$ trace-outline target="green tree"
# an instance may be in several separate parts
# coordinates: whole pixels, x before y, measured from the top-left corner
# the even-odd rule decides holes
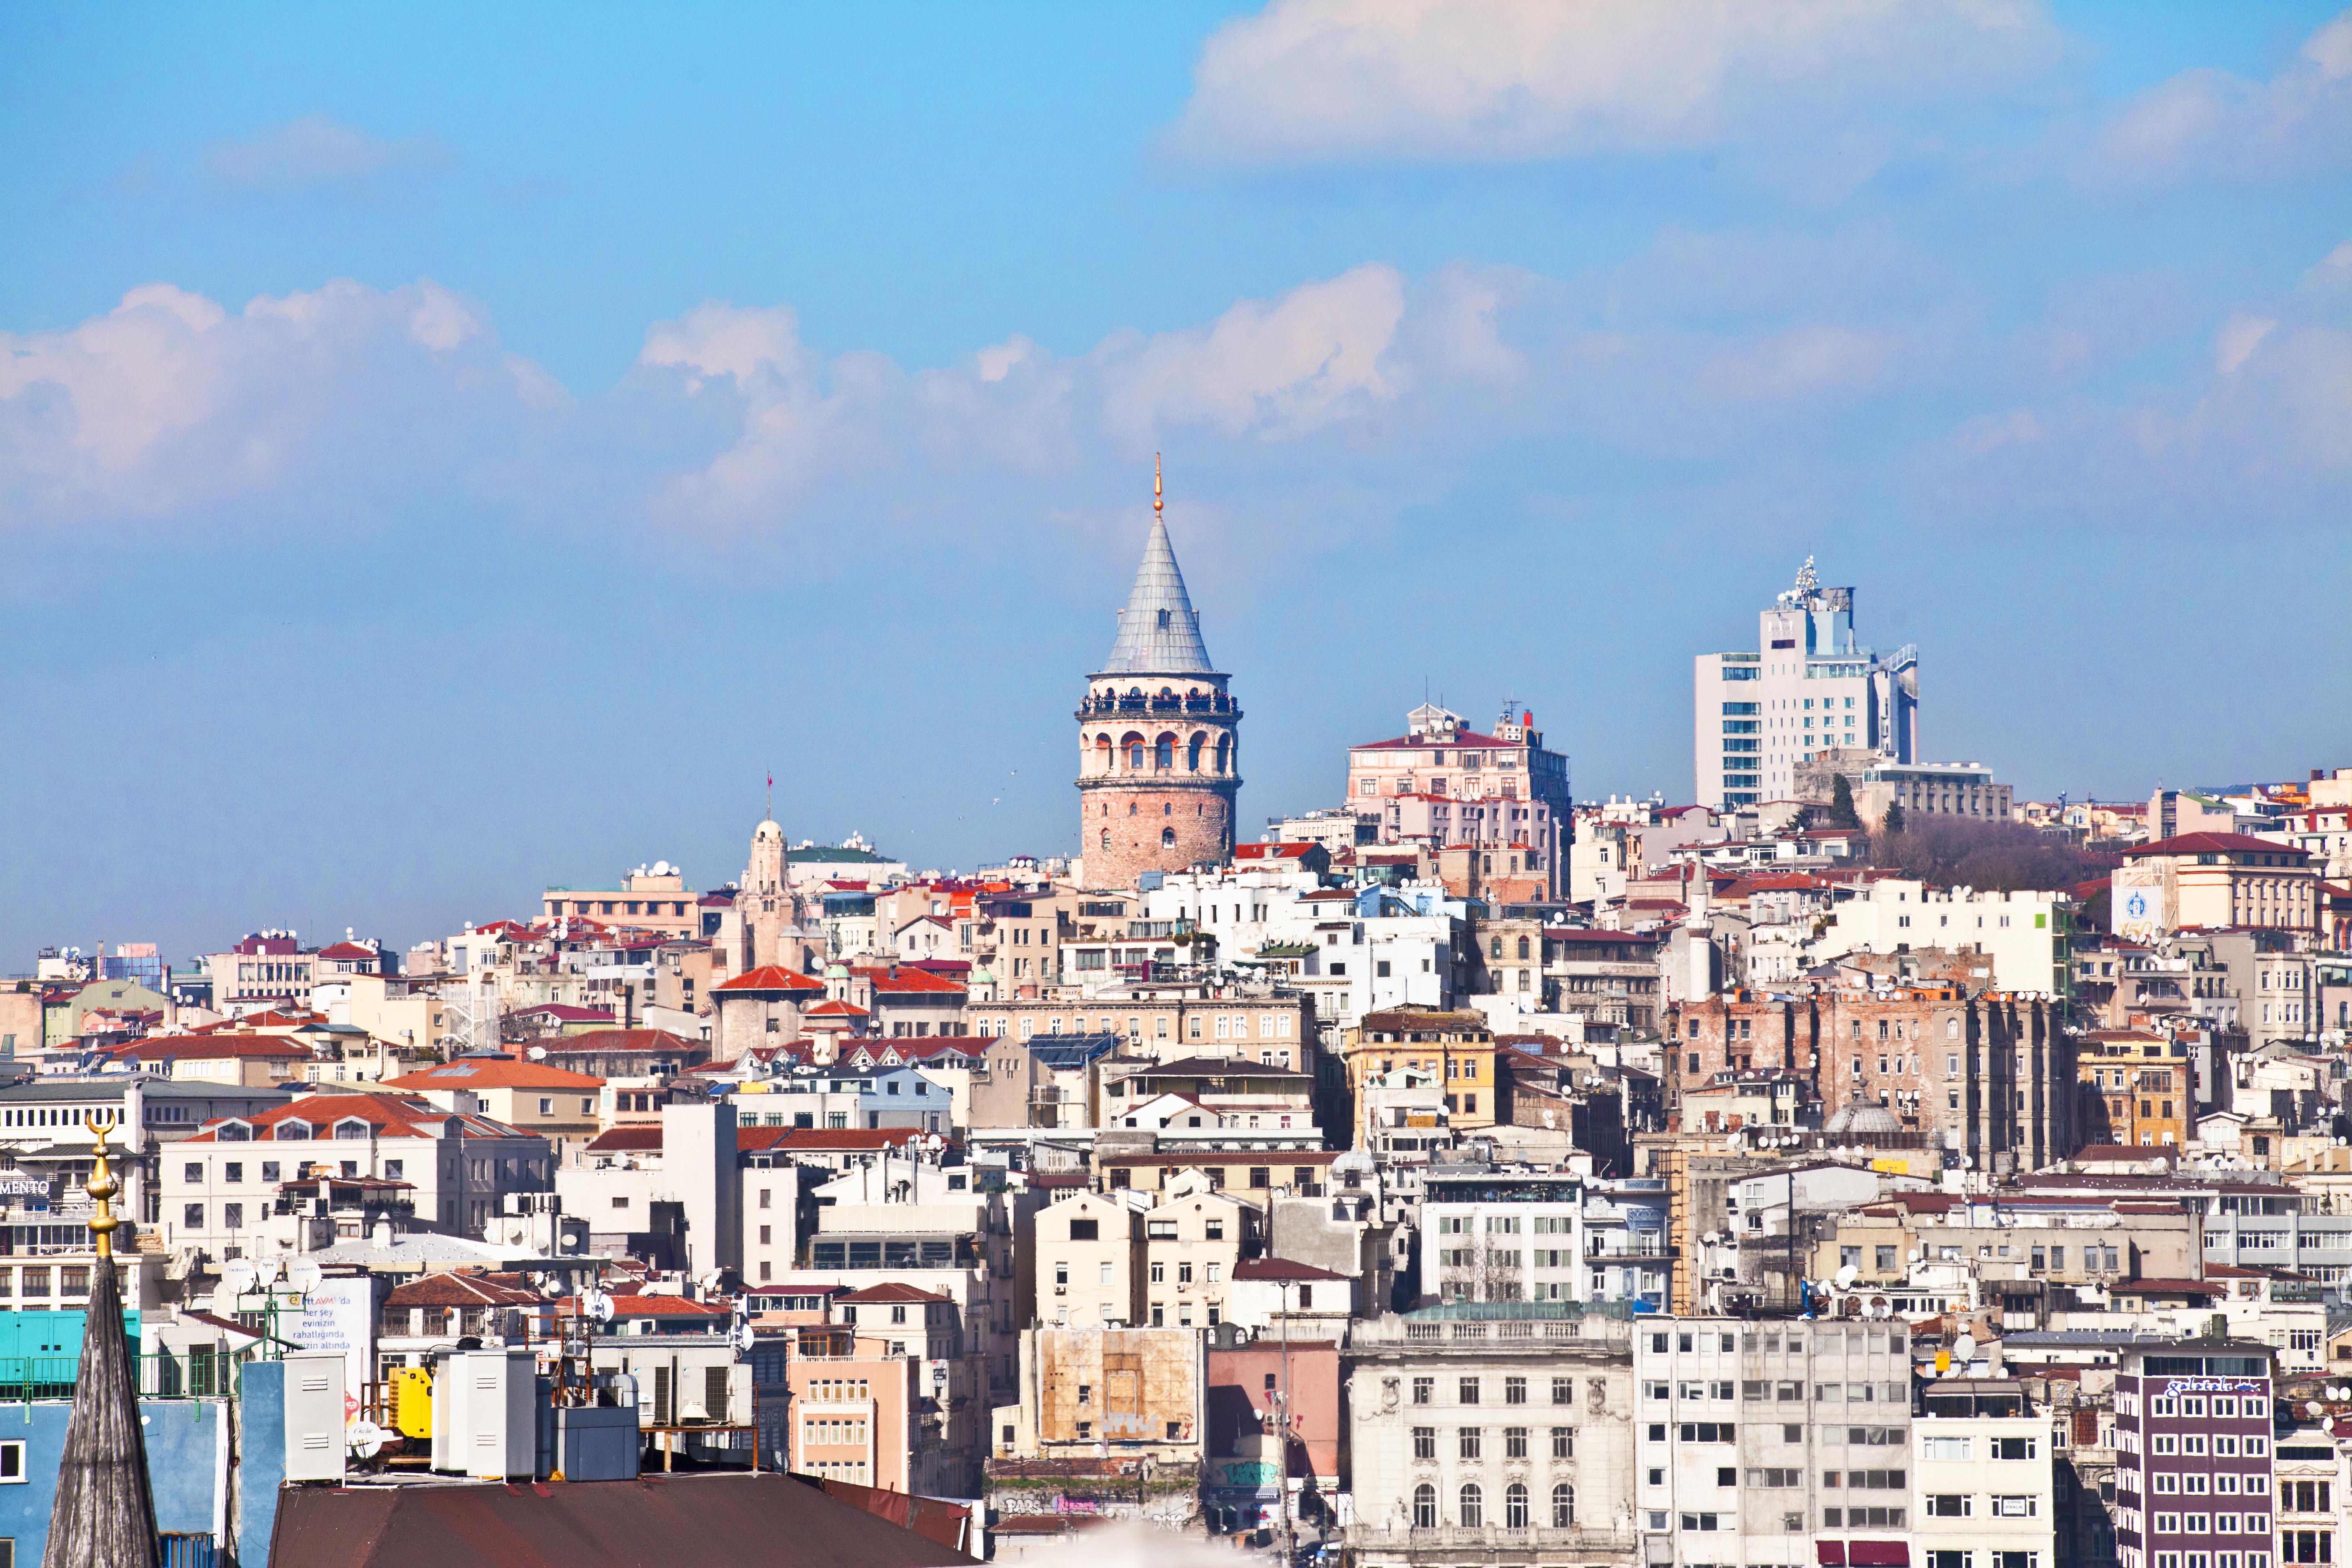
[[[1905,816],[1899,802],[1890,804],[1881,825],[1882,833],[1890,838],[1901,835],[1905,830]]]
[[[1847,776],[1840,773],[1834,779],[1832,802],[1830,810],[1830,821],[1832,826],[1848,828],[1859,828],[1861,824],[1855,806],[1851,784]]]

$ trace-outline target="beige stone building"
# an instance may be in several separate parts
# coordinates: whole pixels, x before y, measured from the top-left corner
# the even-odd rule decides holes
[[[2232,833],[2192,832],[2128,848],[2112,880],[2109,901],[2113,929],[2125,937],[2144,941],[2184,928],[2268,928],[2311,931],[2317,926],[2318,876],[2308,851],[2269,839]]]
[[[1034,1217],[1036,1300],[1031,1321],[1062,1329],[1134,1325],[1140,1321],[1145,1293],[1145,1216],[1151,1205],[1141,1194],[1125,1192],[1096,1193],[1080,1191],[1051,1205]]]
[[[1203,1328],[1216,1326],[1226,1320],[1235,1267],[1260,1232],[1263,1210],[1212,1185],[1204,1173],[1186,1172],[1144,1215],[1147,1311],[1150,1327]]]

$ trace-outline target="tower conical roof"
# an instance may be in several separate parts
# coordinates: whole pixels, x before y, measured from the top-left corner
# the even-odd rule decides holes
[[[93,1268],[76,1392],[64,1446],[43,1562],[46,1568],[81,1568],[91,1563],[118,1568],[159,1568],[161,1557],[135,1385],[135,1362],[125,1331],[116,1266],[111,1257],[101,1252]]]
[[[1207,674],[1214,672],[1199,630],[1198,619],[1176,561],[1163,519],[1156,514],[1127,606],[1121,614],[1119,634],[1102,673]]]

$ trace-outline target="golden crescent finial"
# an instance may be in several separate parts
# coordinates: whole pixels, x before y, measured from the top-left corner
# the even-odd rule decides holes
[[[111,1234],[125,1222],[113,1215],[110,1201],[121,1193],[121,1187],[112,1173],[106,1159],[106,1141],[109,1129],[94,1119],[85,1118],[83,1125],[91,1134],[95,1143],[93,1170],[84,1187],[93,1200],[95,1210],[87,1226],[93,1234],[96,1254],[101,1258],[112,1258]]]
[[[1162,483],[1160,467],[1160,454],[1155,452],[1154,495],[1154,509],[1156,516],[1161,514],[1164,509],[1164,502],[1162,499]]]

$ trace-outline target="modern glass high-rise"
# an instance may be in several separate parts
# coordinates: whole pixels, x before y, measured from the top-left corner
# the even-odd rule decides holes
[[[1695,800],[1708,806],[1737,807],[1791,797],[1795,765],[1832,748],[1875,752],[1885,761],[1907,764],[1917,760],[1917,658],[1912,646],[1884,655],[1856,643],[1853,621],[1853,587],[1822,587],[1809,556],[1793,586],[1759,615],[1757,650],[1702,654],[1695,659]]]

